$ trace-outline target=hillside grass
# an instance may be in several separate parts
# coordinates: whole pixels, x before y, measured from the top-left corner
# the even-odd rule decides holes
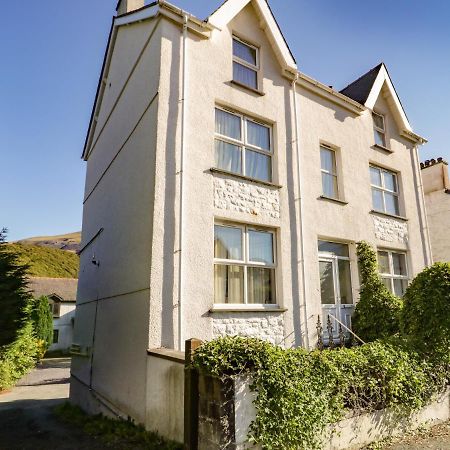
[[[78,278],[79,262],[79,258],[77,254],[72,252],[62,250],[38,246],[15,243],[13,244],[8,244],[9,249],[16,252],[19,256],[19,263],[30,265],[29,275],[35,277],[68,278]]]

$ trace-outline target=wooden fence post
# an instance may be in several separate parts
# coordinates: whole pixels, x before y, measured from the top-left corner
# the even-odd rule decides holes
[[[198,415],[199,407],[198,403],[199,399],[198,386],[198,372],[190,367],[194,351],[202,344],[202,341],[195,339],[190,339],[185,341],[185,380],[184,403],[184,450],[198,450]]]

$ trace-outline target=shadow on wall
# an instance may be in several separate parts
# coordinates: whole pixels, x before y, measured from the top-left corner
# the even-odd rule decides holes
[[[165,184],[163,258],[162,308],[161,315],[161,347],[175,348],[174,335],[174,315],[176,311],[174,304],[174,294],[175,278],[175,267],[178,267],[178,253],[175,248],[176,240],[176,219],[178,215],[176,209],[177,178],[175,175],[177,167],[177,135],[179,123],[179,114],[181,91],[174,89],[170,89],[168,117],[165,150]],[[180,40],[172,43],[172,54],[170,72],[170,86],[180,86],[180,65],[178,64],[180,51]]]

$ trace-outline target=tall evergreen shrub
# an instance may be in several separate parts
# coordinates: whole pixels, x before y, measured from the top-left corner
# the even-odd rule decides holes
[[[30,293],[27,289],[27,282],[26,278],[28,266],[19,264],[15,253],[7,249],[6,238],[6,228],[0,231],[0,334],[0,346],[7,345],[13,342],[17,336],[18,331],[21,327],[26,319],[26,306],[31,297]]]
[[[408,288],[404,297],[404,306],[401,317],[402,321],[402,332],[407,336],[410,343],[417,349],[428,356],[437,356],[448,365],[450,364],[450,263],[436,263],[418,274]]]
[[[53,318],[48,299],[47,297],[41,296],[40,298],[32,299],[30,310],[30,317],[32,321],[36,338],[43,342],[46,350],[53,343]]]
[[[367,242],[360,242],[357,246],[357,252],[360,275],[360,300],[356,306],[354,316],[352,320],[353,328],[354,332],[365,341],[368,342],[394,335],[400,331],[400,313],[402,306],[402,301],[388,290],[382,282],[379,275],[376,252]]]

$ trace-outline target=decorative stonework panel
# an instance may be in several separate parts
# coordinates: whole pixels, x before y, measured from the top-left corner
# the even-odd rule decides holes
[[[376,238],[383,241],[390,242],[407,243],[408,239],[408,232],[407,223],[403,221],[384,217],[373,216],[373,220],[374,224]]]
[[[279,192],[277,188],[270,188],[248,182],[231,179],[226,179],[218,177],[214,177],[214,207],[221,210],[226,210],[247,213],[254,215],[263,215],[273,218],[280,218],[280,203]]]
[[[284,338],[284,318],[282,313],[271,313],[259,312],[255,313],[249,312],[225,312],[221,313],[214,313],[213,318],[213,337],[233,336],[238,335],[238,336],[253,337],[259,338],[275,344],[281,344]]]

